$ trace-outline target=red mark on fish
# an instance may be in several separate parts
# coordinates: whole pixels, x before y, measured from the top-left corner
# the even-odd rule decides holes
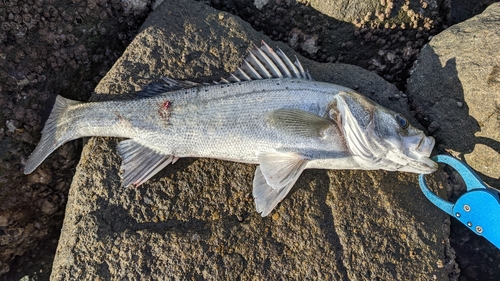
[[[162,109],[166,110],[170,108],[171,104],[172,103],[168,100],[164,101],[161,105]]]
[[[164,101],[159,103],[158,114],[162,119],[165,119],[169,117],[170,115],[169,109],[171,108],[172,102],[168,100],[164,100]]]

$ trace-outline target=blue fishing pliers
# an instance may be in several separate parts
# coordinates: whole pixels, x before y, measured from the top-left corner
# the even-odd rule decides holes
[[[500,192],[495,189],[488,187],[467,164],[455,158],[445,155],[437,155],[431,159],[439,163],[444,163],[449,165],[453,168],[461,175],[467,186],[467,192],[461,195],[455,203],[444,200],[432,192],[427,185],[423,174],[419,176],[419,181],[420,187],[425,196],[436,206],[468,227],[476,234],[482,236],[491,242],[495,246],[500,249]]]

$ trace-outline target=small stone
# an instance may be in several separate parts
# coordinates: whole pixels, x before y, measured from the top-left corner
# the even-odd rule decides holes
[[[48,215],[52,214],[56,211],[56,207],[53,203],[48,201],[49,200],[45,200],[42,204],[42,205],[41,209],[44,214]]]
[[[317,41],[318,38],[315,36],[304,40],[306,41],[300,44],[300,45],[303,50],[310,54],[315,54],[320,48],[316,45]]]
[[[296,48],[298,44],[300,34],[301,34],[300,30],[299,30],[295,28],[290,32],[290,35],[288,41],[289,45],[293,48]]]
[[[439,125],[436,121],[432,121],[429,125],[427,129],[430,134],[434,133],[438,129],[439,129],[440,126]]]
[[[260,10],[270,1],[268,0],[255,0],[254,2],[254,6],[258,9]]]
[[[28,176],[29,181],[33,183],[37,183],[48,184],[51,182],[52,178],[51,174],[46,172],[46,170],[39,168],[33,173]]]
[[[143,200],[146,204],[151,205],[153,202],[150,198],[146,197],[144,197]]]
[[[8,132],[13,132],[17,129],[15,125],[14,126],[14,121],[10,120],[7,120],[6,123],[6,127],[7,125]]]
[[[459,101],[457,101],[457,103],[458,107],[462,108],[463,107],[463,103]]]
[[[386,59],[390,62],[394,62],[394,61],[396,57],[396,55],[394,53],[390,52],[389,51],[386,55]]]
[[[5,227],[9,225],[8,222],[9,222],[9,218],[8,214],[1,214],[0,217],[0,227]]]

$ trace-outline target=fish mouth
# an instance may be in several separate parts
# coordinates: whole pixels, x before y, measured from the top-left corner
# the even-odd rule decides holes
[[[418,145],[415,149],[415,152],[419,154],[424,156],[429,157],[432,152],[433,148],[435,144],[435,140],[434,138],[430,136],[426,136],[422,134],[422,137]]]
[[[417,173],[428,174],[433,172],[437,170],[438,164],[429,158],[432,152],[433,148],[435,144],[435,139],[430,136],[426,136],[422,132],[421,134],[404,138],[403,141],[404,146],[407,147],[406,156],[410,159],[409,165],[400,169],[401,171],[405,171]]]

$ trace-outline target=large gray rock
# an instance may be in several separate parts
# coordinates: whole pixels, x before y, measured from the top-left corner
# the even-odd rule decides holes
[[[134,280],[191,279],[231,280],[242,279],[272,280],[289,279],[359,280],[364,279],[399,280],[445,280],[454,263],[446,254],[448,229],[445,215],[431,205],[419,191],[416,175],[381,171],[305,171],[288,197],[265,219],[255,212],[251,189],[255,166],[208,159],[181,159],[138,188],[123,188],[120,183],[119,170],[120,159],[115,151],[118,140],[111,138],[91,138],[85,146],[69,195],[65,219],[52,272],[52,280],[130,279]],[[274,47],[278,46],[291,56],[295,54],[281,43],[272,42],[238,18],[192,1],[173,0],[164,2],[150,16],[133,42],[96,89],[96,94],[117,94],[138,90],[141,85],[163,76],[206,82],[225,76],[239,65],[250,44],[264,40]],[[317,64],[300,58],[316,79],[352,87],[391,108],[407,114],[406,101],[395,87],[370,72],[348,65]]]
[[[430,26],[433,22],[439,18],[440,9],[447,8],[448,3],[445,4],[443,0],[409,0],[405,1],[383,0],[362,0],[358,1],[346,0],[296,0],[299,2],[310,5],[320,12],[338,20],[358,24],[372,26],[384,26],[386,23],[390,25],[395,24],[399,25],[403,24],[404,28],[416,28],[420,26]]]
[[[453,26],[434,37],[422,50],[417,65],[408,82],[408,94],[413,100],[413,105],[416,109],[427,122],[429,129],[436,137],[441,149],[463,159],[478,172],[493,186],[500,186],[500,58],[499,54],[500,38],[500,4],[496,3],[491,5],[481,14],[462,23]]]

